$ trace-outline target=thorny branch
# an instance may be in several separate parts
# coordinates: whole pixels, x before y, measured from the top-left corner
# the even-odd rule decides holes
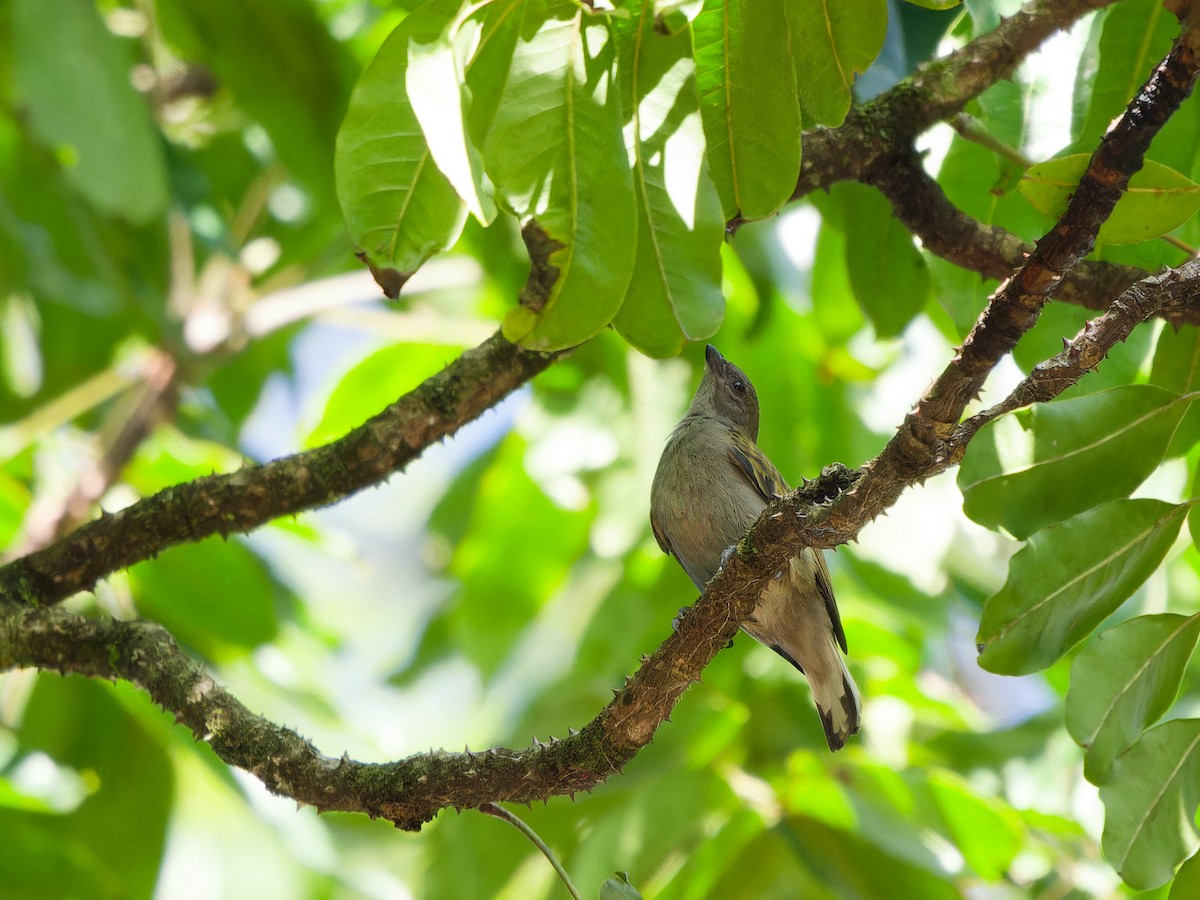
[[[1194,263],[1130,287],[1058,356],[1039,366],[1006,402],[960,424],[963,411],[988,372],[1034,322],[1048,295],[1059,289],[1088,249],[1130,174],[1139,168],[1149,139],[1189,92],[1196,77],[1200,30],[1188,22],[1181,39],[1098,151],[1067,213],[995,295],[959,354],[908,417],[883,453],[860,472],[830,466],[819,479],[768,508],[699,601],[593,721],[564,739],[519,750],[433,752],[382,765],[326,757],[299,735],[254,715],[187,657],[164,629],[151,623],[90,620],[52,605],[119,568],[180,542],[255,527],[277,516],[328,503],[383,478],[549,365],[554,358],[518,350],[495,336],[343,440],[308,454],[179,486],[80,529],[59,542],[0,571],[0,667],[27,665],[137,683],[228,763],[251,771],[272,790],[324,809],[363,811],[415,830],[446,806],[473,807],[500,800],[525,802],[592,788],[623,767],[653,736],[681,695],[729,640],[756,603],[765,582],[799,546],[829,547],[850,540],[905,489],[954,464],[979,424],[1022,404],[1052,397],[1094,366],[1147,317],[1200,301],[1200,273]],[[865,178],[888,158],[902,167],[911,137],[925,126],[910,115],[944,117],[1007,71],[1047,34],[1103,2],[1041,0],[941,66],[933,65],[892,97],[908,131],[878,127],[885,100],[854,114],[844,130],[822,131],[809,143],[798,194],[840,178]],[[826,149],[859,136],[867,152]],[[854,157],[853,170],[832,171],[833,158]]]

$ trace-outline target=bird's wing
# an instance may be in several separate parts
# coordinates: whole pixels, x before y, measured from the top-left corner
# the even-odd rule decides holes
[[[784,495],[789,489],[784,478],[750,438],[738,431],[731,431],[730,459],[767,503]],[[815,576],[816,587],[822,598],[831,622],[833,635],[843,652],[848,652],[847,643],[823,553],[816,549],[813,553],[817,564]]]
[[[819,550],[812,550],[817,563],[815,579],[818,590],[822,598],[831,622],[833,634],[843,653],[848,653],[847,642],[834,595],[832,590],[829,573],[823,552]]]
[[[652,509],[650,516],[650,520],[653,532],[657,542],[663,552],[669,555],[676,555],[670,540],[664,529],[661,529]]]
[[[752,439],[739,431],[730,429],[729,453],[730,459],[746,478],[751,486],[768,502],[784,495],[788,490],[788,486],[783,477],[757,446]]]

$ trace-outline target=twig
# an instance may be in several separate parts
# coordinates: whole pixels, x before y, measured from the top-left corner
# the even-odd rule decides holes
[[[553,852],[530,826],[513,813],[495,803],[489,802],[482,804],[479,808],[481,812],[507,822],[524,834],[542,853],[550,863],[574,900],[582,900],[581,896],[564,868]]]

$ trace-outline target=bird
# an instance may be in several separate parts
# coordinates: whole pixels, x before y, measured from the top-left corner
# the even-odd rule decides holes
[[[709,343],[705,355],[705,371],[688,410],[667,439],[651,488],[650,519],[653,532],[661,550],[674,557],[701,593],[770,502],[790,491],[786,480],[757,446],[760,414],[757,394],[747,375]],[[742,630],[774,651],[807,677],[830,751],[838,751],[860,727],[862,698],[843,658],[848,646],[824,556],[819,549],[805,548],[769,581]]]

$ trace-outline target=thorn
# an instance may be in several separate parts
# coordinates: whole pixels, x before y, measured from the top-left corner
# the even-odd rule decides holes
[[[577,736],[579,733],[579,731],[569,726],[568,729],[568,736],[571,737]]]

